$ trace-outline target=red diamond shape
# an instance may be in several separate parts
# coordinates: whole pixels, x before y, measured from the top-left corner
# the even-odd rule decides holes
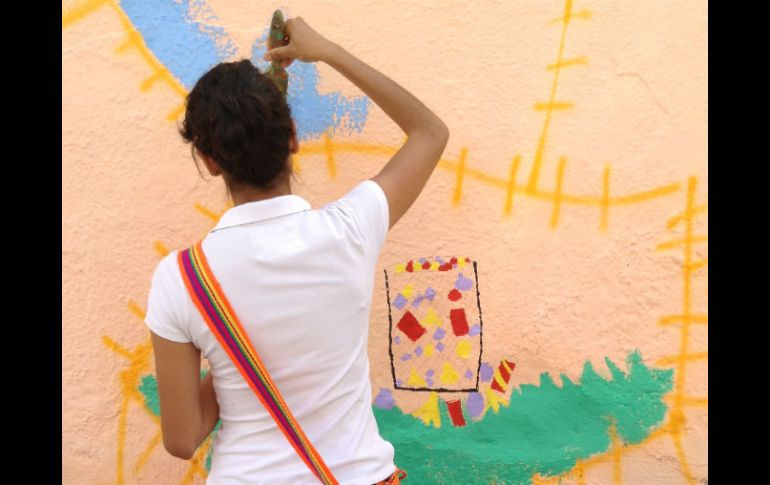
[[[418,321],[410,311],[406,311],[397,324],[397,328],[403,332],[413,341],[417,340],[428,331],[418,322]]]

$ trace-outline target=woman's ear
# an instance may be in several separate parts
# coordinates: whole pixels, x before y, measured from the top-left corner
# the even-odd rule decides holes
[[[222,174],[222,170],[215,160],[205,155],[198,151],[198,156],[203,159],[206,166],[209,172],[213,176],[218,176]]]

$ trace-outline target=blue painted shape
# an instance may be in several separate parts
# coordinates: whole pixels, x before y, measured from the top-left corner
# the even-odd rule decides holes
[[[236,54],[236,47],[223,28],[212,26],[193,19],[205,17],[207,21],[216,18],[204,2],[200,0],[120,0],[120,5],[142,37],[145,43],[155,56],[189,91],[201,76],[218,63],[226,60]]]
[[[204,0],[120,0],[120,5],[153,54],[187,90],[191,89],[200,77],[218,63],[232,60],[237,53],[235,44],[222,27],[207,24],[216,17]],[[287,69],[289,76],[289,87],[287,100],[297,127],[298,141],[320,138],[326,132],[329,136],[344,135],[362,131],[367,120],[372,103],[367,96],[357,96],[347,97],[337,92],[322,94],[318,91],[319,75],[315,64],[296,61]],[[252,46],[252,61],[263,73],[270,63],[261,59],[265,52],[270,19],[266,19],[264,31]]]

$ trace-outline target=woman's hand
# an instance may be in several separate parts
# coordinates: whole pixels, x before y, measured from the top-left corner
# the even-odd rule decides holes
[[[283,67],[287,67],[295,59],[305,62],[314,62],[325,59],[329,51],[336,45],[324,37],[313,29],[300,17],[285,20],[285,27],[286,37],[289,42],[288,45],[271,49],[263,56],[264,60],[271,61],[280,61]]]

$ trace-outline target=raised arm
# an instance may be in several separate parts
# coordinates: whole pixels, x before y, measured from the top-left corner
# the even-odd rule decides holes
[[[286,60],[286,66],[295,58],[310,63],[321,59],[351,81],[376,103],[407,135],[407,140],[376,176],[372,178],[383,190],[388,200],[391,228],[412,205],[427,182],[447,144],[449,131],[445,123],[420,101],[397,83],[351,54],[339,45],[329,41],[315,31],[300,16],[286,21],[286,29],[290,42],[288,46],[276,48],[266,53],[266,59]]]

